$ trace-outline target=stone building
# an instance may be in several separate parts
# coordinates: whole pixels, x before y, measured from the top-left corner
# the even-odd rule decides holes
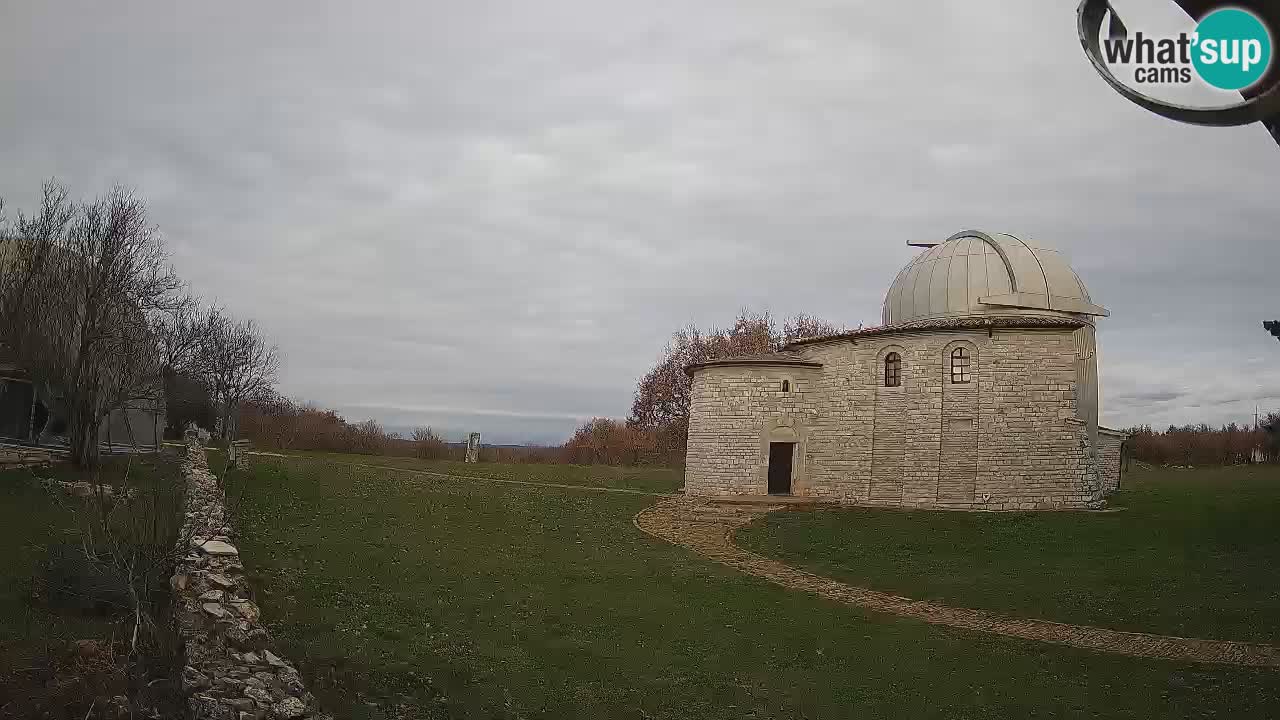
[[[1119,482],[1122,432],[1100,427],[1095,321],[1109,312],[1094,304],[1079,277],[1055,250],[1005,234],[963,231],[940,243],[915,243],[926,248],[898,274],[884,300],[882,326],[789,344],[776,354],[709,361],[688,367],[692,382],[685,493],[704,496],[786,494],[861,504],[987,510],[1100,507]]]

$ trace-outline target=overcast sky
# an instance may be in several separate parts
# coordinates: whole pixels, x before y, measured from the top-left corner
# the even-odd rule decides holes
[[[723,325],[743,306],[784,315],[802,311],[853,326],[878,324],[884,291],[914,251],[904,244],[974,227],[1032,237],[1063,250],[1109,317],[1100,323],[1104,421],[1116,426],[1252,419],[1255,404],[1280,410],[1280,346],[1259,324],[1280,315],[1280,150],[1260,127],[1203,130],[1158,118],[1122,100],[1095,75],[1075,39],[1075,2],[618,2],[603,0],[406,3],[6,3],[0,11],[0,193],[14,207],[31,207],[42,179],[56,177],[84,197],[125,182],[147,199],[179,271],[198,292],[260,322],[284,353],[283,392],[340,409],[349,418],[484,432],[486,441],[560,441],[585,417],[626,415],[636,379],[654,362],[671,331],[684,324]],[[1167,0],[1128,0],[1128,25],[1180,21]]]

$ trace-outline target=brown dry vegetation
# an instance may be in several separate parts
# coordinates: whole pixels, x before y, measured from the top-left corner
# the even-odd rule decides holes
[[[1280,413],[1272,413],[1255,428],[1231,424],[1217,428],[1206,425],[1171,426],[1163,431],[1155,431],[1149,426],[1130,428],[1131,437],[1128,442],[1132,457],[1145,462],[1162,465],[1234,465],[1260,461],[1267,462],[1280,462]]]
[[[684,369],[690,364],[707,360],[775,351],[794,340],[842,333],[845,329],[803,313],[789,318],[780,327],[768,313],[755,313],[743,310],[730,327],[703,330],[691,325],[674,333],[660,360],[638,381],[631,416],[625,421],[597,417],[584,422],[563,445],[551,447],[481,447],[479,459],[484,462],[682,466],[684,460],[688,423],[690,380]],[[310,450],[349,453],[413,456],[425,459],[462,459],[463,448],[449,444],[430,428],[417,428],[410,439],[388,432],[374,420],[351,424],[334,411],[277,397],[244,403],[240,412],[240,433],[261,447],[285,450]]]
[[[377,455],[408,456],[431,460],[461,460],[465,451],[461,446],[451,444],[429,427],[416,428],[409,439],[389,432],[374,420],[351,424],[335,411],[305,403],[299,404],[280,397],[268,400],[247,402],[242,407],[239,421],[241,433],[258,447],[276,450],[302,450]],[[593,418],[582,425],[565,444],[548,447],[481,447],[479,457],[482,462],[521,463],[679,466],[684,456],[667,451],[657,432],[635,428],[620,420],[608,418]]]

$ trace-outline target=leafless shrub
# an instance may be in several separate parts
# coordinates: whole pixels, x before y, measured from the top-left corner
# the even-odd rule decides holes
[[[755,355],[778,350],[786,343],[802,339],[838,334],[846,329],[805,314],[797,315],[785,321],[780,332],[769,313],[754,313],[742,310],[731,328],[701,330],[694,325],[675,331],[660,360],[638,382],[628,423],[631,427],[653,432],[658,452],[668,457],[683,459],[687,438],[691,380],[684,370],[691,364],[729,357]]]
[[[138,709],[157,701],[151,678],[166,679],[175,672],[181,643],[166,619],[171,603],[168,581],[182,548],[188,547],[191,539],[180,531],[183,497],[180,485],[173,484],[179,469],[169,458],[160,463],[160,478],[139,474],[139,459],[127,456],[121,473],[115,466],[109,475],[96,467],[86,478],[94,491],[87,497],[60,499],[66,496],[55,489],[56,495],[75,519],[71,541],[50,547],[44,593],[48,601],[123,615],[128,619],[119,657],[106,657],[117,649],[116,643],[83,642],[91,652],[82,652],[80,660],[104,663],[111,673],[120,668],[133,679],[129,684],[137,691],[131,699]],[[77,675],[88,671],[81,666]]]
[[[182,430],[189,421],[204,427],[213,427],[215,423],[212,398],[208,381],[211,338],[220,315],[214,307],[207,305],[187,292],[178,297],[172,308],[157,314],[153,322],[153,331],[160,355],[161,377],[166,406],[167,435],[176,439],[181,437]]]
[[[348,443],[349,451],[364,454],[380,454],[384,452],[392,439],[385,431],[381,424],[371,419],[349,426],[348,437]]]
[[[413,430],[412,439],[416,456],[425,459],[444,459],[448,457],[450,449],[446,441],[429,427],[418,427]]]
[[[637,465],[648,464],[677,465],[683,461],[663,452],[663,440],[657,431],[641,429],[611,418],[594,418],[579,427],[562,448],[565,462],[576,464]]]
[[[207,318],[202,364],[204,376],[218,411],[219,436],[224,440],[231,439],[237,435],[237,423],[241,404],[249,400],[268,397],[274,385],[279,368],[278,349],[267,342],[254,321],[235,319],[216,309]]]
[[[242,435],[259,447],[287,450],[317,450],[366,454],[413,454],[414,441],[400,438],[388,432],[376,421],[370,420],[359,423],[350,423],[334,411],[322,409],[310,403],[297,403],[273,394],[263,397],[250,399],[239,406],[238,421]]]
[[[1256,462],[1274,462],[1280,460],[1280,413],[1271,413],[1257,428],[1232,423],[1217,429],[1206,425],[1171,426],[1163,431],[1154,431],[1149,425],[1130,428],[1129,446],[1134,459],[1161,465],[1226,465]]]

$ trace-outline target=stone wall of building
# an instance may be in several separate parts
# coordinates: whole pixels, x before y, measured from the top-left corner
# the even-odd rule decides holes
[[[692,494],[763,494],[767,488],[767,427],[790,422],[804,455],[792,494],[882,505],[1004,510],[1095,506],[1102,500],[1099,488],[1086,482],[1077,409],[1077,343],[1070,328],[902,332],[802,346],[803,358],[822,363],[822,368],[798,372],[789,367],[710,366],[694,373],[685,491]],[[971,383],[951,383],[951,351],[964,347],[971,357]],[[888,352],[900,353],[902,386],[883,387],[883,361]],[[776,388],[783,376],[795,376],[799,392],[787,397]]]
[[[272,650],[272,638],[260,621],[260,610],[251,598],[237,547],[231,544],[234,533],[226,518],[225,499],[220,480],[209,471],[203,447],[195,437],[188,437],[188,454],[182,468],[187,481],[187,515],[180,541],[183,557],[170,581],[175,593],[175,622],[184,642],[186,665],[182,674],[182,687],[188,698],[188,717],[206,720],[293,720],[300,718],[331,718],[319,710],[315,699],[305,688],[296,668]]]
[[[1099,457],[1100,479],[1104,495],[1116,490],[1120,487],[1123,459],[1123,445],[1128,438],[1128,434],[1120,431],[1107,428],[1099,428],[1099,442],[1100,448]]]
[[[815,374],[813,370],[791,367],[711,367],[697,373],[692,381],[691,406],[700,410],[691,413],[688,449],[686,459],[686,493],[706,495],[755,495],[767,493],[768,442],[770,435],[792,441],[792,432],[799,448],[793,463],[793,490],[797,495],[805,485],[805,461],[814,451],[805,452],[806,438],[794,429],[810,427],[817,419],[818,407],[813,385]],[[790,390],[781,390],[785,380]]]

